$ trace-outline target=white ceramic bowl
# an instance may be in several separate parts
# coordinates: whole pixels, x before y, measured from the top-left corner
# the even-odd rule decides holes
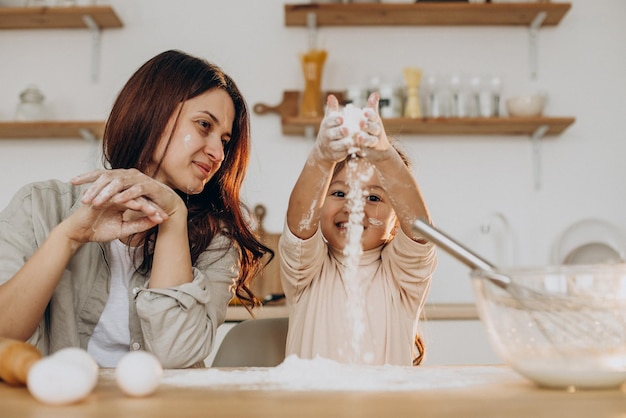
[[[471,274],[478,310],[493,348],[507,364],[520,374],[542,387],[588,389],[617,388],[626,382],[626,264],[600,265],[554,266],[534,268],[498,270],[512,279],[512,285],[532,290],[525,295],[497,285],[484,277],[486,273],[476,270]]]
[[[506,106],[508,114],[513,117],[529,117],[540,116],[543,112],[546,100],[544,95],[534,94],[536,95],[530,95],[511,97],[506,100]]]

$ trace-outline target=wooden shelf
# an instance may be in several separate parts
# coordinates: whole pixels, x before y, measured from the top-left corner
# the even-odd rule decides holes
[[[417,119],[405,118],[390,118],[384,120],[385,130],[390,135],[523,135],[530,136],[540,127],[546,125],[549,129],[544,133],[551,136],[559,135],[576,120],[572,117],[504,117],[482,118],[421,118]],[[312,128],[316,133],[322,118],[302,118],[298,116],[298,105],[300,92],[294,91],[284,91],[282,102],[275,106],[259,103],[254,105],[254,113],[261,114],[275,113],[281,116],[282,131],[284,135],[294,135],[301,136],[305,135],[307,128]],[[334,92],[328,92],[335,94],[340,97],[340,93]]]
[[[0,29],[49,29],[78,28],[87,29],[88,26],[84,19],[84,16],[90,16],[99,28],[119,28],[123,26],[121,21],[113,9],[109,6],[98,6],[86,7],[72,6],[70,7],[33,7],[11,8],[4,7],[0,8]]]
[[[424,2],[422,3],[370,3],[348,4],[285,4],[285,26],[307,26],[307,15],[311,12],[316,13],[316,26],[391,26],[408,25],[419,26],[436,25],[440,26],[465,25],[481,26],[490,25],[520,25],[529,26],[540,12],[546,12],[546,17],[543,23],[544,27],[558,25],[563,17],[571,7],[571,3],[537,2],[529,3],[438,3]]]
[[[102,138],[104,130],[105,122],[101,121],[38,121],[36,122],[9,121],[0,123],[0,139],[7,139],[44,138],[48,139],[55,138],[85,138],[84,131],[98,139]]]
[[[547,125],[548,129],[545,134],[550,136],[559,135],[576,120],[572,117],[543,117],[504,117],[482,118],[422,118],[418,119],[402,118],[391,118],[383,120],[386,132],[390,135],[522,135],[531,136],[540,126]],[[316,119],[292,117],[286,117],[283,123],[283,135],[304,135],[306,127],[313,127],[316,133],[322,118]]]

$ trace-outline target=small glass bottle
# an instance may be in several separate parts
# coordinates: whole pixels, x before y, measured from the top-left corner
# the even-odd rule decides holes
[[[20,93],[20,101],[17,106],[15,114],[15,120],[22,121],[32,121],[45,120],[47,115],[44,103],[45,98],[37,86],[33,85],[29,85],[25,90]]]

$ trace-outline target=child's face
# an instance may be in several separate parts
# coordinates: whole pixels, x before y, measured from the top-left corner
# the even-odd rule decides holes
[[[370,179],[362,185],[365,195],[364,215],[363,222],[364,229],[361,241],[362,247],[364,251],[378,247],[387,241],[396,223],[396,217],[388,197],[381,185],[377,174],[374,172]],[[350,209],[347,197],[350,188],[345,166],[332,179],[321,213],[321,229],[329,245],[342,251],[348,243],[347,225],[349,220]]]
[[[188,194],[198,194],[203,190],[206,183],[213,177],[220,167],[224,159],[224,145],[230,140],[235,113],[233,101],[227,93],[220,89],[212,89],[183,103],[177,123],[176,129],[172,136],[170,144],[166,149],[168,139],[178,112],[178,108],[173,113],[154,154],[152,164],[155,168],[160,160],[161,166],[155,178],[173,188]]]

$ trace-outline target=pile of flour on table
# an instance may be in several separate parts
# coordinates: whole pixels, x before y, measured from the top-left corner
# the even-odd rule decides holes
[[[497,383],[516,382],[522,378],[508,368],[468,366],[458,367],[430,368],[426,366],[417,367],[348,365],[322,358],[308,360],[292,355],[286,358],[284,362],[275,367],[261,368],[166,370],[161,384],[181,387],[202,387],[220,390],[272,390],[295,391],[398,391],[440,389],[450,389]]]

